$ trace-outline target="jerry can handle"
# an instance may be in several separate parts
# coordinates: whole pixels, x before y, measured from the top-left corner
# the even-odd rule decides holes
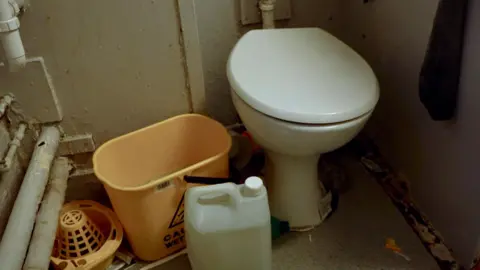
[[[232,206],[236,207],[242,198],[242,196],[234,183],[224,183],[222,184],[212,185],[208,186],[204,186],[194,187],[187,190],[186,195],[187,205],[190,200],[194,203],[199,203],[202,197],[208,195],[220,195],[227,194],[231,199],[230,201]],[[211,199],[214,201],[216,199]]]

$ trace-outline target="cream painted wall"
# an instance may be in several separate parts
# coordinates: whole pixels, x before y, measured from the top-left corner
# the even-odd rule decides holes
[[[176,0],[147,0],[131,1],[127,0],[77,1],[45,0],[43,1],[31,1],[31,6],[21,20],[21,33],[29,56],[43,56],[51,74],[64,115],[63,127],[68,134],[91,132],[98,144],[119,135],[190,110],[183,63],[183,55],[179,42],[179,29],[176,5]],[[51,98],[42,96],[45,89],[32,88],[31,99]],[[15,93],[15,89],[7,89],[0,87],[0,91]]]
[[[202,48],[202,52],[204,75],[205,81],[207,110],[208,114],[224,123],[231,123],[236,121],[236,113],[230,98],[230,89],[226,75],[226,65],[230,51],[233,47],[242,33],[254,28],[258,28],[260,25],[245,27],[240,25],[239,0],[195,0],[195,4],[198,24],[200,41]],[[338,31],[337,18],[339,14],[339,2],[335,0],[292,0],[292,19],[285,22],[279,22],[278,27],[321,27],[335,33]]]
[[[480,189],[478,160],[480,131],[480,122],[477,118],[480,114],[480,80],[477,73],[480,68],[480,1],[471,1],[469,25],[465,44],[462,84],[456,120],[445,123],[433,122],[418,99],[418,76],[423,59],[438,0],[408,1],[384,0],[366,4],[358,0],[343,0],[341,5],[343,28],[340,37],[364,55],[372,65],[378,76],[381,86],[381,99],[373,118],[371,128],[381,149],[410,180],[414,198],[432,221],[434,225],[443,235],[459,261],[466,266],[471,263],[477,239],[480,235],[480,216],[478,210]]]

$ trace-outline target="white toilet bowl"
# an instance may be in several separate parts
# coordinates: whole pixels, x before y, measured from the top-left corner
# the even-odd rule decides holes
[[[228,67],[228,75],[232,90],[232,99],[240,117],[256,142],[264,148],[267,154],[266,177],[270,206],[272,215],[283,220],[288,220],[292,228],[297,229],[311,228],[321,223],[324,217],[319,214],[319,207],[322,197],[326,195],[317,174],[317,163],[321,154],[334,150],[344,145],[357,135],[369,118],[378,100],[378,83],[372,70],[360,56],[342,42],[324,31],[317,28],[256,30],[248,33],[238,42],[230,57]]]

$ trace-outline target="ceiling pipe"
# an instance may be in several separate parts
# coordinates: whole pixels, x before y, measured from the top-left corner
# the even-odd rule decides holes
[[[20,11],[20,6],[16,1],[10,0],[0,0],[0,38],[3,48],[3,53],[7,67],[11,71],[18,71],[26,65],[26,61],[25,50],[19,33],[20,22],[17,16]],[[24,4],[24,0],[19,0],[20,5]]]

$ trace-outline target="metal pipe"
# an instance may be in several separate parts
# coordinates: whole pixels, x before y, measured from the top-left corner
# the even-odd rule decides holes
[[[31,236],[37,211],[45,189],[48,179],[51,165],[59,145],[60,137],[60,131],[58,127],[54,126],[44,126],[36,145],[18,195],[8,221],[0,246],[0,260],[2,270],[16,270],[21,269],[27,251]]]
[[[48,270],[58,224],[59,214],[64,201],[68,178],[71,167],[68,158],[60,157],[55,159],[50,176],[49,184],[45,193],[44,198],[35,222],[35,228],[33,233],[24,265],[22,270]]]
[[[262,13],[263,29],[271,29],[275,28],[275,8],[276,0],[260,0],[259,3],[259,7]]]
[[[10,141],[9,146],[7,153],[4,158],[0,162],[0,172],[4,172],[9,171],[14,160],[16,156],[17,150],[20,146],[26,131],[27,125],[28,124],[22,123],[21,123],[15,133],[14,138]]]

